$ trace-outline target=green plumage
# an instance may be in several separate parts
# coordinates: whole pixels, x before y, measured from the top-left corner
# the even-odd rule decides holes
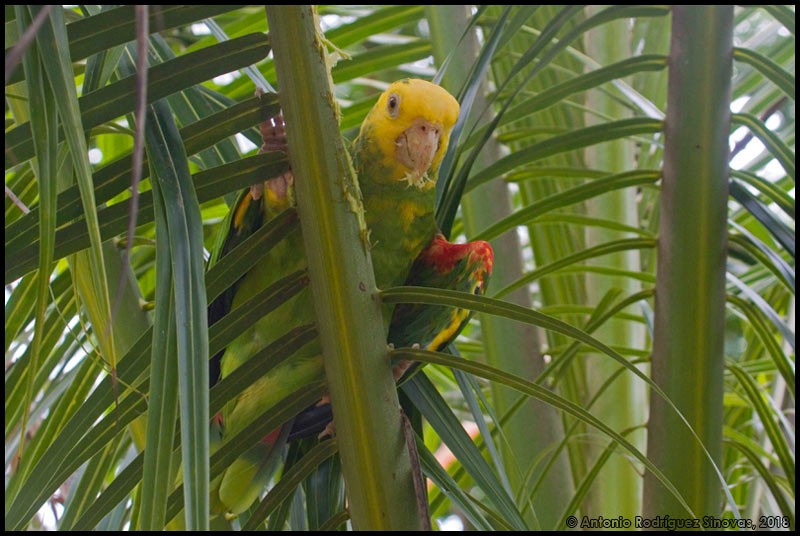
[[[405,285],[455,290],[478,295],[484,294],[493,263],[493,253],[489,244],[482,241],[460,244],[449,243],[442,235],[437,235],[414,262]],[[419,345],[423,349],[438,351],[450,344],[461,331],[471,316],[471,310],[423,304],[400,304],[395,308],[391,321],[388,337],[389,342],[397,348]]]
[[[376,282],[382,288],[404,283],[416,256],[435,238],[436,226],[433,215],[435,178],[447,145],[449,132],[458,116],[458,104],[446,91],[420,79],[394,83],[380,98],[366,119],[354,147],[354,159],[364,201]],[[223,408],[221,419],[223,444],[256,418],[302,386],[324,378],[324,369],[318,340],[314,340],[260,378]],[[225,378],[263,348],[295,328],[315,322],[310,292],[306,287],[269,314],[255,322],[230,343],[221,355],[212,360],[212,382],[215,375],[215,363],[219,363],[219,378]],[[219,241],[211,262],[220,258],[260,226],[293,204],[292,177],[285,176],[265,181],[263,186],[243,193],[232,208],[223,239]],[[211,305],[209,315],[218,318],[289,274],[307,268],[302,238],[298,228],[271,250],[266,259],[243,276],[234,287]],[[212,502],[226,515],[237,515],[249,507],[266,485],[271,473],[266,460],[277,434],[271,434],[238,459],[223,473]],[[273,119],[270,128],[261,127],[266,146],[275,146],[274,140],[267,140],[267,133],[277,125]]]
[[[301,386],[322,378],[324,373],[319,342],[315,339],[252,384],[241,394],[226,404],[222,412],[222,441],[226,442],[266,411]],[[294,328],[314,323],[310,291],[305,287],[300,292],[254,323],[228,345],[221,357],[219,368],[219,378],[225,378],[255,354]],[[269,251],[268,260],[255,266],[236,283],[233,293],[220,297],[222,304],[217,306],[235,309],[260,292],[292,273],[307,268],[299,226]],[[219,483],[217,504],[224,505],[224,513],[237,514],[247,508],[257,497],[272,472],[264,464],[272,446],[267,442],[260,442],[233,463],[224,473]],[[244,193],[233,208],[233,218],[225,245],[240,242],[260,225],[274,217],[290,205],[290,197],[277,197],[274,190],[284,190],[275,186],[275,181],[285,181],[280,178],[268,182],[260,200],[254,200],[250,191]]]

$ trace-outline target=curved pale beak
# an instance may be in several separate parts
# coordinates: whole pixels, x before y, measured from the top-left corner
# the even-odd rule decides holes
[[[406,178],[410,184],[421,186],[432,163],[438,149],[442,130],[441,126],[419,118],[396,139],[396,159],[410,170]]]

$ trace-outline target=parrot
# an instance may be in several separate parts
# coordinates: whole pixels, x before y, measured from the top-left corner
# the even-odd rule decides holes
[[[352,146],[352,157],[362,195],[376,285],[383,289],[403,284],[422,251],[437,240],[438,230],[435,219],[435,186],[439,167],[448,146],[450,133],[458,118],[459,106],[455,98],[438,85],[419,79],[404,79],[389,85],[367,115]],[[223,407],[221,414],[215,417],[221,431],[221,445],[252,423],[254,419],[302,386],[324,378],[321,346],[317,338],[264,375]],[[315,321],[310,290],[305,288],[245,330],[210,362],[211,382],[227,377],[260,350],[292,329]],[[243,191],[231,209],[210,264],[221,258],[260,226],[294,204],[293,175],[289,172]],[[272,249],[263,261],[254,267],[209,306],[209,324],[287,275],[306,267],[302,237],[298,227]],[[233,462],[214,484],[212,504],[228,518],[233,518],[248,508],[259,496],[271,476],[271,470],[264,462],[279,435],[272,433]],[[263,150],[285,149],[284,126],[280,117],[262,123]]]

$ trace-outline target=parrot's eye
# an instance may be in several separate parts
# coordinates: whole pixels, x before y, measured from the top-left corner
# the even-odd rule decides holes
[[[400,96],[394,93],[388,97],[387,102],[387,109],[389,114],[392,118],[396,118],[399,114],[400,100]]]

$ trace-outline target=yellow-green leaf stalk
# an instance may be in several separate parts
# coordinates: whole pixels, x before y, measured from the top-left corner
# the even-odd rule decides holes
[[[400,411],[387,353],[380,304],[377,298],[371,263],[363,240],[364,232],[353,209],[356,194],[355,177],[340,136],[325,46],[319,33],[315,10],[310,6],[266,6],[296,184],[297,200],[308,263],[314,307],[336,425],[351,518],[355,528],[362,530],[412,530],[420,528],[421,522],[415,495],[408,452],[402,433]]]
[[[730,113],[733,42],[733,6],[673,6],[673,16],[660,221],[652,367],[652,377],[686,418],[718,466],[722,451],[725,308],[725,274],[726,270]],[[715,470],[698,442],[672,408],[652,392],[646,454],[674,484],[695,514],[719,517],[721,508],[720,486]],[[644,484],[644,516],[684,517],[687,511],[647,472]]]

